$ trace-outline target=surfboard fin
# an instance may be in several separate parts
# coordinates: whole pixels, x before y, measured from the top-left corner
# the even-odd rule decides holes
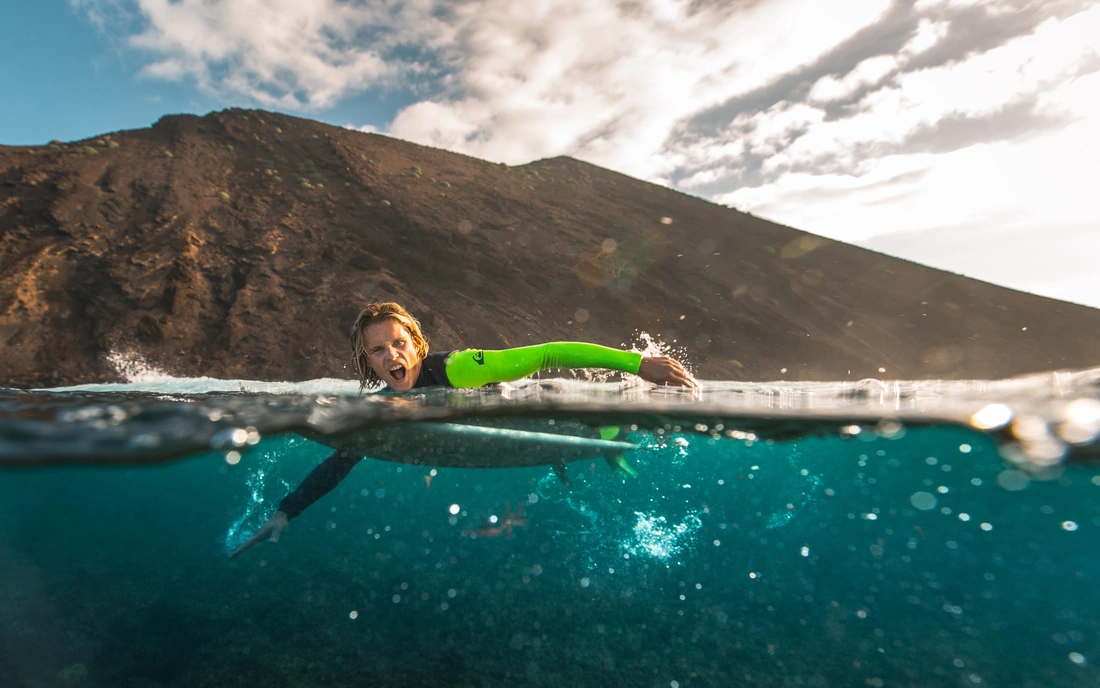
[[[565,463],[557,463],[552,466],[554,472],[557,476],[567,488],[571,488],[573,485],[566,471]]]
[[[605,459],[610,467],[617,472],[622,473],[634,478],[638,477],[637,470],[632,467],[626,459],[623,453],[612,455],[606,455]]]
[[[605,455],[605,459],[610,467],[615,471],[635,478],[639,475],[636,470],[627,461],[624,454],[621,453],[613,455]],[[600,439],[609,441],[617,439],[622,431],[621,426],[602,426],[598,428],[600,435]]]

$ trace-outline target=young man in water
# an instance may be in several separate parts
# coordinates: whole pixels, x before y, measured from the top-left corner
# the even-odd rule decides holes
[[[697,383],[676,360],[663,356],[647,356],[587,343],[559,342],[495,351],[469,349],[429,354],[427,338],[423,335],[418,321],[398,303],[371,303],[359,314],[352,331],[355,368],[363,389],[384,384],[396,392],[427,387],[471,388],[520,379],[545,369],[586,368],[606,368],[631,373],[656,384],[695,387]],[[309,474],[295,491],[282,500],[277,511],[254,535],[234,552],[233,558],[267,538],[276,543],[290,520],[319,498],[333,489],[362,457],[342,451],[337,451]]]
[[[417,320],[397,303],[372,303],[359,314],[352,332],[355,368],[363,388],[384,383],[394,391],[406,391],[415,388],[435,386],[470,388],[519,379],[546,369],[575,368],[607,368],[635,374],[647,381],[666,385],[695,386],[695,382],[676,360],[662,356],[651,357],[587,343],[561,342],[496,351],[470,349],[429,354],[427,338],[423,334]]]

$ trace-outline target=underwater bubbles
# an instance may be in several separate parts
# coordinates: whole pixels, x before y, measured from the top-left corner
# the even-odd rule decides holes
[[[911,495],[910,502],[914,508],[923,511],[927,511],[935,508],[938,499],[931,493],[923,491],[919,491]]]
[[[633,529],[633,536],[629,542],[625,543],[626,554],[638,556],[643,554],[665,562],[672,557],[678,555],[691,541],[695,533],[703,523],[696,514],[688,514],[682,523],[669,524],[664,516],[654,516],[635,511],[637,520]]]
[[[882,438],[892,440],[899,439],[905,436],[906,430],[905,426],[899,422],[891,420],[879,421],[875,428],[876,433]]]
[[[1031,480],[1030,476],[1026,473],[1022,471],[1012,469],[1008,469],[999,473],[996,480],[999,486],[1008,491],[1019,491],[1025,489],[1029,484]]]

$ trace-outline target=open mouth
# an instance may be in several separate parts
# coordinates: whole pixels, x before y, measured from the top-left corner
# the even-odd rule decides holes
[[[395,381],[400,381],[406,378],[407,372],[406,367],[399,365],[392,368],[388,371],[391,377]]]

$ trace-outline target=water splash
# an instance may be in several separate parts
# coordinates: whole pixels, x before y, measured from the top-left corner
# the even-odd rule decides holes
[[[666,356],[678,360],[689,374],[695,377],[695,372],[691,364],[689,352],[686,347],[677,344],[675,339],[671,344],[656,338],[644,331],[638,331],[636,335],[636,340],[631,349],[634,353],[639,353],[646,357],[655,356]]]
[[[122,352],[116,351],[110,351],[106,357],[108,362],[118,375],[122,377],[129,383],[163,382],[176,379],[163,371],[153,366],[139,353],[131,351]]]
[[[644,331],[638,331],[636,334],[636,341],[632,346],[631,351],[635,353],[639,353],[645,356],[668,356],[676,358],[684,357],[685,351],[682,347],[666,343],[656,338]]]
[[[670,525],[666,517],[635,511],[636,520],[631,538],[623,543],[623,552],[632,556],[648,556],[668,565],[671,559],[677,556],[693,542],[695,534],[703,524],[698,512],[689,512],[682,522]]]
[[[249,494],[245,504],[243,513],[231,523],[225,535],[224,546],[227,555],[235,551],[250,535],[252,517],[263,510],[264,499],[263,495],[266,471],[260,469],[249,473],[246,482]],[[248,528],[244,527],[246,523],[250,524]]]
[[[227,554],[231,554],[260,526],[270,517],[274,510],[270,505],[276,500],[268,500],[265,495],[269,489],[277,489],[279,494],[286,494],[292,487],[285,479],[279,479],[274,486],[269,486],[267,479],[270,475],[279,473],[277,465],[280,458],[306,442],[299,438],[286,438],[279,447],[255,454],[255,468],[249,469],[245,481],[247,494],[241,515],[233,520],[225,533],[224,546]]]
[[[631,344],[629,350],[633,353],[638,353],[645,357],[658,356],[666,356],[674,358],[681,362],[691,375],[695,376],[686,360],[686,352],[682,347],[664,342],[643,331],[638,331],[635,336],[635,342]],[[578,379],[599,383],[606,383],[618,376],[622,375],[624,386],[629,388],[638,386],[642,384],[641,379],[633,375],[626,375],[610,370],[588,369],[574,371]]]

